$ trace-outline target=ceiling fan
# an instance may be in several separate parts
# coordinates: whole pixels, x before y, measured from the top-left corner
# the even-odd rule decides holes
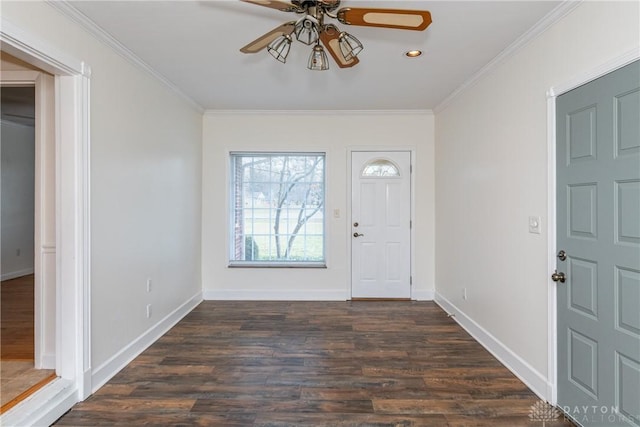
[[[345,25],[366,26],[421,31],[425,30],[432,22],[430,11],[397,9],[340,7],[341,0],[241,0],[245,2],[295,14],[302,15],[299,19],[287,22],[266,33],[240,49],[241,52],[249,54],[256,53],[266,48],[270,54],[280,62],[285,63],[294,37],[302,43],[313,46],[308,65],[309,70],[326,70],[330,67],[325,50],[326,49],[340,68],[351,68],[359,62],[357,56],[364,47],[357,38],[350,34],[340,30],[333,23],[325,23],[325,18],[332,18]]]

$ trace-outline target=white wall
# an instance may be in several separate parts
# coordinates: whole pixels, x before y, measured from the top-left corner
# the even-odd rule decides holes
[[[529,368],[532,375],[547,381],[548,329],[547,294],[549,284],[547,266],[547,211],[548,189],[546,91],[639,45],[639,2],[588,2],[581,4],[572,12],[453,100],[448,107],[436,115],[436,226],[437,232],[436,291],[505,346]],[[527,232],[529,215],[541,216],[543,233],[539,235]],[[467,287],[468,299],[462,300],[462,290]]]
[[[383,148],[403,147],[415,149],[415,241],[414,296],[425,299],[434,294],[434,228],[433,133],[433,116],[427,112],[405,113],[309,112],[291,113],[211,113],[204,116],[203,147],[203,210],[202,273],[204,296],[209,299],[286,299],[346,300],[350,298],[350,279],[348,246],[350,241],[350,218],[347,210],[350,193],[348,186],[348,147]],[[263,151],[276,150],[301,150],[326,152],[326,213],[326,239],[327,269],[266,269],[228,268],[228,152],[245,150]],[[334,208],[342,213],[339,219],[333,217]]]
[[[137,340],[172,312],[200,294],[200,225],[202,113],[157,80],[130,63],[104,43],[99,42],[48,4],[41,2],[2,2],[2,17],[61,51],[88,64],[91,68],[91,235],[92,365],[94,374],[99,371],[101,380],[115,373],[125,359],[140,349]],[[152,278],[152,292],[146,292],[146,278]],[[152,317],[146,318],[146,304],[152,304]]]
[[[1,199],[0,203],[1,211],[0,226],[1,244],[1,264],[0,268],[2,280],[18,277],[33,273],[34,263],[34,199],[35,137],[34,127],[3,120],[0,124],[1,146]]]

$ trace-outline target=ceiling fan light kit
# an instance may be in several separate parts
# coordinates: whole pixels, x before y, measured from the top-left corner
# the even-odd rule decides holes
[[[314,18],[310,16],[306,16],[306,17],[300,20],[296,24],[295,29],[295,33],[297,40],[307,45],[311,45],[317,42],[319,35],[319,25],[318,21]]]
[[[320,44],[316,44],[313,49],[308,62],[308,69],[315,71],[323,71],[329,69],[329,65],[328,58],[323,48]]]
[[[323,23],[326,16],[347,25],[366,26],[421,31],[425,30],[432,22],[430,12],[418,10],[384,9],[376,8],[343,8],[338,10],[341,0],[248,0],[241,1],[292,13],[302,14],[304,16],[296,21],[285,23],[262,36],[240,49],[244,53],[256,53],[266,48],[271,55],[280,62],[285,63],[293,40],[291,34],[295,34],[296,40],[313,47],[308,63],[308,69],[321,71],[329,69],[329,62],[325,49],[329,52],[340,68],[350,68],[359,62],[357,56],[363,49],[363,45],[355,36],[339,30],[335,25]]]
[[[291,35],[285,34],[280,36],[268,45],[268,51],[274,58],[283,63],[286,63],[286,59],[289,53],[292,40]]]
[[[342,32],[339,37],[338,41],[340,48],[341,52],[346,60],[348,60],[356,56],[363,50],[363,46],[361,42],[354,36],[346,32]]]

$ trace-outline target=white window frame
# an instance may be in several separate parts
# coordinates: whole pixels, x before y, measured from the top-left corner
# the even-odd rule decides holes
[[[228,215],[228,232],[227,236],[228,242],[228,268],[326,268],[327,252],[327,221],[326,214],[327,192],[327,153],[323,151],[283,151],[271,150],[269,151],[230,151],[228,158],[228,169],[229,173],[228,180],[229,185],[228,192],[227,217]],[[322,206],[319,212],[322,214],[322,260],[316,261],[286,261],[282,260],[264,261],[242,260],[234,260],[235,242],[235,237],[234,233],[235,223],[234,207],[235,199],[235,169],[234,160],[237,156],[248,157],[309,156],[323,156],[322,191],[323,199]]]

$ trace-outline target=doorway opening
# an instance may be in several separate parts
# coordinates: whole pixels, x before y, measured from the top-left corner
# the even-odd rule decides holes
[[[0,355],[0,367],[3,380],[0,390],[0,413],[6,412],[55,378],[55,225],[54,185],[55,179],[53,149],[54,140],[52,124],[53,104],[53,77],[3,52],[2,56],[1,123],[2,196],[1,211],[2,244],[1,276],[2,282],[0,286],[1,298],[2,349]],[[42,255],[42,245],[54,248],[52,262]]]

